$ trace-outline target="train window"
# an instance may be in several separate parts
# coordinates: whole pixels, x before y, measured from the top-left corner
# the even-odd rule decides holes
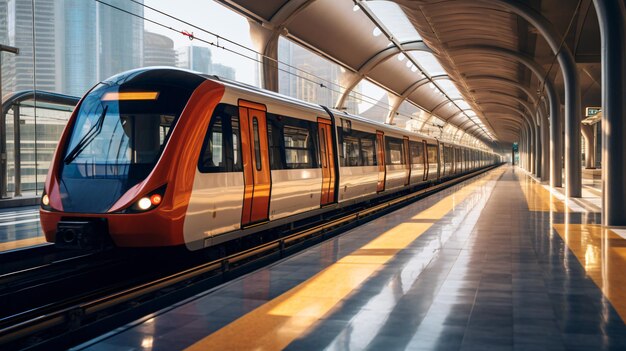
[[[374,134],[352,129],[348,131],[344,129],[339,129],[340,148],[339,153],[340,162],[341,166],[373,166],[377,165],[376,148],[375,149],[376,135]]]
[[[239,160],[239,140],[240,136],[239,127],[239,121],[237,117],[231,118],[232,138],[233,164],[233,170],[240,170],[241,166]]]
[[[403,157],[403,142],[401,139],[389,137],[385,137],[386,147],[386,164],[392,164],[396,165],[400,164],[404,164],[405,161]]]
[[[260,145],[259,128],[258,123],[258,119],[255,117],[253,117],[253,140],[254,146],[255,162],[257,171],[260,171],[262,168],[261,160]]]
[[[318,167],[317,149],[318,145],[317,139],[317,123],[290,117],[268,113],[267,115],[270,162],[272,170],[290,169],[314,168]]]
[[[376,160],[375,141],[375,137],[373,134],[370,136],[365,136],[360,139],[362,159],[362,166],[373,166],[377,165]]]
[[[224,160],[222,149],[223,144],[222,137],[223,132],[222,129],[222,117],[219,115],[211,130],[211,137],[209,142],[209,146],[211,155],[210,161],[210,166],[215,167],[219,167],[223,164]]]
[[[163,145],[169,133],[170,128],[176,116],[162,115],[160,117],[160,132],[159,139],[160,145]]]
[[[300,168],[311,168],[312,166],[309,144],[309,130],[307,129],[290,126],[284,126],[284,143],[286,167],[291,169]]]
[[[239,120],[237,108],[231,105],[220,104],[216,108],[211,120],[205,139],[198,163],[198,168],[200,172],[233,172],[242,170],[241,159]]]
[[[418,165],[423,165],[424,161],[423,143],[411,141],[409,146],[410,150],[411,164]]]
[[[323,128],[319,131],[321,131],[320,140],[321,140],[320,147],[320,152],[322,156],[321,158],[322,168],[324,168],[328,167],[327,162],[327,146],[326,141],[327,143],[326,134],[326,130],[327,129]]]
[[[350,136],[343,136],[343,146],[344,162],[343,166],[360,166],[359,140],[357,138]]]

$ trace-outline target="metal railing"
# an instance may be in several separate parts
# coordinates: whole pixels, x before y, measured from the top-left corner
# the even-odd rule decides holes
[[[21,107],[30,101],[34,102],[27,106],[33,109],[33,111],[40,110],[61,111],[60,107],[67,107],[64,111],[73,110],[80,98],[73,96],[45,91],[33,90],[26,90],[16,92],[8,96],[2,104],[2,110],[0,114],[0,198],[8,198],[9,162],[7,148],[8,131],[7,124],[7,115],[12,109],[13,113],[13,161],[14,169],[13,196],[21,196],[22,192],[22,152],[21,143],[22,139],[21,128],[22,121]],[[35,154],[35,172],[37,172],[37,162],[39,161]],[[36,145],[38,134],[34,133],[34,142]],[[36,124],[36,112],[33,117]]]

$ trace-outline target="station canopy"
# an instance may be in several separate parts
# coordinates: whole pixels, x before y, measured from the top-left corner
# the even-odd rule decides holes
[[[395,95],[394,101],[410,102],[444,124],[441,130],[460,130],[477,138],[490,147],[508,148],[519,139],[523,118],[537,118],[537,111],[546,107],[544,78],[554,81],[560,101],[564,101],[561,71],[555,54],[540,31],[526,19],[519,9],[545,21],[562,45],[572,51],[577,65],[581,87],[583,106],[592,106],[600,100],[600,36],[596,14],[591,1],[505,0],[459,0],[451,1],[433,0],[357,1],[339,0],[218,0],[222,3],[267,28],[273,28],[289,39],[335,62],[359,79],[368,79]],[[519,57],[523,57],[536,64],[543,76],[536,75]]]

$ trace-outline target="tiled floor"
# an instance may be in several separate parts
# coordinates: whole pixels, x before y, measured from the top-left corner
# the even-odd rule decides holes
[[[9,208],[0,210],[0,252],[13,249],[39,245],[45,243],[45,239],[39,223],[39,206],[29,206],[25,207]]]
[[[597,227],[598,214],[572,210],[568,204],[560,203],[551,192],[529,181],[525,174],[511,167],[501,167],[479,178],[436,194],[292,257],[82,345],[77,349],[102,350],[130,350],[141,349],[172,350],[188,348],[194,350],[363,350],[626,350],[626,327],[619,315],[626,316],[625,296],[622,291],[626,241],[611,231]]]

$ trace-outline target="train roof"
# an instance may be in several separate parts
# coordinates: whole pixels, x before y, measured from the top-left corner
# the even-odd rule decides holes
[[[194,74],[205,79],[216,81],[228,87],[262,95],[268,98],[283,102],[287,102],[293,105],[307,109],[315,110],[318,113],[327,114],[324,106],[308,102],[275,92],[260,88],[244,83],[221,77],[214,75],[210,75],[190,70],[170,67],[157,67],[139,68],[128,72],[137,73],[141,71],[158,70],[176,70]],[[345,119],[357,121],[360,123],[366,124],[378,129],[386,130],[401,134],[409,135],[413,135],[424,139],[437,140],[437,138],[408,130],[400,128],[396,126],[373,121],[369,119],[332,108],[328,108],[335,116]],[[444,143],[481,151],[485,151],[471,146],[458,144],[453,142],[447,142],[443,141]],[[486,152],[494,153],[492,150]]]

